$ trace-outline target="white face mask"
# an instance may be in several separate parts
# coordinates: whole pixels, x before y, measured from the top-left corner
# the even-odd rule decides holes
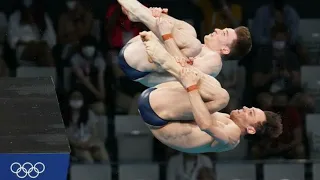
[[[76,1],[68,1],[67,0],[66,5],[69,9],[74,9],[77,3]]]
[[[278,49],[276,50],[281,50],[285,48],[286,44],[286,42],[284,41],[273,41],[273,48]]]
[[[32,5],[33,1],[34,0],[24,0],[23,2],[24,6],[28,8]]]
[[[92,57],[94,55],[95,51],[95,47],[91,46],[87,46],[82,48],[82,52],[85,56],[90,57]]]
[[[78,109],[82,107],[83,105],[83,100],[70,100],[70,104],[71,108],[76,109]]]

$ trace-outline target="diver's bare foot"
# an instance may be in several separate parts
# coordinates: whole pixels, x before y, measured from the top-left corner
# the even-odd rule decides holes
[[[140,36],[146,47],[147,52],[153,61],[161,65],[162,64],[170,57],[170,55],[160,43],[152,34],[152,33],[144,31],[140,33]]]
[[[161,16],[162,12],[164,14],[168,14],[168,9],[166,8],[154,7],[150,7],[149,10],[151,11],[152,15],[152,16],[157,18]]]

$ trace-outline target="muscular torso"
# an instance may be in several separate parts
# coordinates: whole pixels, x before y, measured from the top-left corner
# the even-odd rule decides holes
[[[157,129],[150,128],[155,137],[164,144],[170,147],[179,151],[190,153],[195,153],[216,152],[221,152],[230,150],[237,146],[238,142],[232,145],[228,144],[224,144],[220,143],[208,134],[205,132],[201,131],[199,127],[193,122],[171,122],[165,126],[161,128]],[[236,127],[233,121],[227,118],[218,118],[218,123],[228,129],[227,131]],[[224,114],[219,113],[218,117],[219,116],[224,116]],[[218,114],[212,114],[213,116]]]
[[[219,54],[209,49],[204,45],[203,44],[202,49],[199,55],[195,57],[195,60],[192,65],[204,73],[212,76],[215,77],[220,73],[222,66],[222,62],[221,58]]]

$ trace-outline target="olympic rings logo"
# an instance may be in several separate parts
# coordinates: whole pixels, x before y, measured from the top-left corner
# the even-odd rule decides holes
[[[45,165],[41,162],[37,162],[37,163],[33,165],[33,164],[29,162],[25,162],[22,166],[20,163],[16,162],[15,162],[11,164],[10,169],[12,173],[16,174],[17,177],[21,179],[23,179],[27,177],[27,176],[33,179],[37,178],[39,175],[45,171]]]

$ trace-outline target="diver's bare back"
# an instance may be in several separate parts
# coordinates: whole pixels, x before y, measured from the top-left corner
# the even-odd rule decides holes
[[[231,146],[227,144],[218,143],[215,139],[206,132],[202,131],[196,123],[192,121],[175,121],[167,124],[167,125],[160,128],[154,128],[156,129],[150,128],[150,129],[155,137],[164,144],[172,148],[182,152],[191,153],[196,153],[217,152],[222,152],[230,150],[237,146],[239,142]],[[231,120],[227,122],[224,122],[218,121],[218,123],[229,124],[231,129],[234,123]],[[223,115],[220,112],[218,115]],[[212,116],[218,114],[214,113]],[[225,120],[225,118],[221,118]]]

